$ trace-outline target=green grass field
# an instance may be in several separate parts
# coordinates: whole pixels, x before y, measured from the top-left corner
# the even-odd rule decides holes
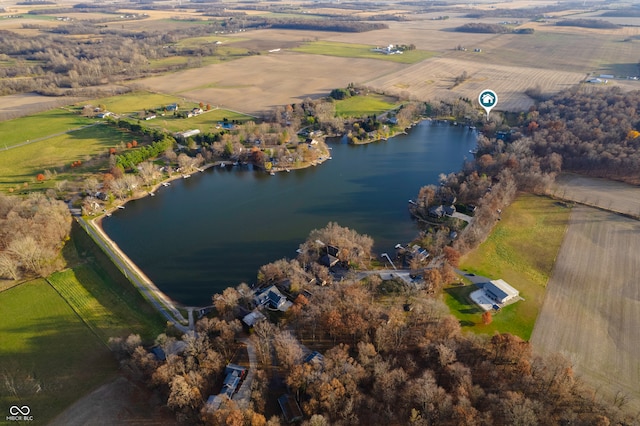
[[[365,115],[380,114],[394,108],[400,105],[380,95],[369,95],[367,96],[355,96],[342,100],[336,102],[336,114],[343,117],[361,117]]]
[[[15,405],[28,405],[34,418],[33,424],[45,424],[76,400],[117,374],[117,362],[103,342],[87,327],[64,299],[44,279],[38,279],[10,289],[0,293],[0,366],[0,407]]]
[[[174,96],[164,94],[147,92],[135,92],[106,98],[102,98],[83,103],[84,104],[88,103],[92,105],[104,105],[108,111],[118,114],[130,114],[139,112],[148,109],[154,109],[174,103],[182,104],[182,99]]]
[[[110,126],[104,125],[96,125],[65,134],[53,137],[5,151],[0,151],[0,190],[7,190],[20,187],[24,182],[28,182],[31,187],[44,188],[51,186],[53,182],[46,182],[42,184],[34,183],[37,174],[47,169],[58,172],[58,180],[67,179],[72,180],[71,170],[75,176],[84,171],[96,171],[94,170],[70,169],[70,164],[76,160],[85,161],[92,156],[106,152],[111,147],[118,145],[121,141],[125,143],[135,139],[131,134],[119,131]]]
[[[445,301],[452,311],[460,320],[464,328],[480,333],[508,332],[528,340],[529,339],[544,297],[545,288],[551,274],[568,222],[570,210],[551,199],[527,194],[518,197],[516,201],[502,213],[502,217],[487,240],[476,249],[462,258],[460,268],[467,271],[494,279],[502,278],[518,290],[525,300],[506,307],[494,315],[492,324],[486,326],[482,324],[481,317],[482,311],[468,297],[469,293],[474,290],[476,286],[452,287],[445,290]]]
[[[7,121],[0,122],[0,162],[1,164],[5,149],[28,141],[50,136],[92,124],[95,120],[81,116],[67,109],[57,108],[45,112],[19,118]]]
[[[133,333],[139,334],[144,338],[151,338],[163,331],[163,321],[159,315],[143,313],[138,305],[139,301],[120,291],[116,284],[108,280],[103,280],[89,265],[82,265],[53,274],[47,280],[64,298],[72,308],[99,337],[106,343],[110,337],[124,336]]]
[[[427,59],[436,55],[436,53],[427,51],[417,50],[407,51],[400,55],[386,55],[381,53],[377,53],[372,51],[375,46],[324,41],[317,41],[304,44],[291,50],[303,53],[354,58],[363,58],[383,60],[402,63],[411,64]]]
[[[200,115],[189,118],[174,118],[173,115],[169,115],[145,122],[145,126],[161,129],[165,129],[170,132],[174,132],[183,131],[191,129],[199,129],[203,132],[215,132],[217,123],[226,118],[230,121],[235,120],[243,122],[253,119],[252,117],[239,113],[223,109],[213,109]]]

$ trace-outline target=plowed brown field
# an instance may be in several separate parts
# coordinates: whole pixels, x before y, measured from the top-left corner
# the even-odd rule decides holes
[[[531,340],[537,350],[548,353],[561,352],[572,360],[578,373],[598,390],[598,395],[611,402],[619,392],[628,398],[628,408],[636,412],[640,410],[640,334],[640,237],[640,222],[603,210],[638,215],[640,207],[640,187],[605,180],[574,175],[562,175],[552,191],[556,197],[588,204],[599,208],[580,206],[573,209],[569,226],[548,285],[544,303],[533,332]]]

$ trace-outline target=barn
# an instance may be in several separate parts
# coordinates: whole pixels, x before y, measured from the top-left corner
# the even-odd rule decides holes
[[[515,300],[519,299],[519,291],[517,290],[501,279],[492,280],[484,284],[483,289],[486,295],[496,302],[503,305]]]

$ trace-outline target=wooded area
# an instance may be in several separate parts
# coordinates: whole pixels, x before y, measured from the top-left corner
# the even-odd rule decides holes
[[[69,235],[71,228],[71,217],[65,203],[47,195],[35,191],[25,198],[0,194],[0,278],[16,280],[26,276],[44,277],[57,269],[61,266],[60,251]]]
[[[567,422],[578,425],[621,423],[629,420],[617,407],[598,403],[594,391],[575,378],[570,362],[559,355],[544,357],[533,355],[530,343],[508,334],[489,336],[462,335],[458,320],[448,314],[448,308],[434,296],[423,291],[408,291],[372,275],[361,282],[350,277],[326,286],[318,286],[307,281],[312,272],[304,267],[306,261],[316,262],[318,251],[312,251],[295,260],[276,262],[262,273],[261,280],[266,284],[283,280],[296,280],[296,287],[291,286],[294,305],[274,323],[264,320],[255,324],[250,338],[256,354],[258,366],[248,407],[226,399],[218,409],[210,409],[205,403],[208,395],[216,394],[221,379],[223,360],[243,346],[232,343],[242,328],[235,317],[251,306],[250,290],[245,284],[213,298],[220,318],[200,320],[197,326],[198,336],[182,336],[184,350],[160,361],[146,351],[135,337],[114,343],[122,355],[123,364],[134,377],[144,380],[159,395],[184,423],[214,425],[281,425],[280,417],[268,415],[277,395],[287,392],[299,403],[307,419],[303,425],[394,424],[434,425],[555,424]],[[316,237],[327,238],[341,228],[334,225],[313,232],[303,246],[314,247]],[[367,244],[366,239],[347,229],[340,237]],[[161,335],[156,343],[169,351],[175,340]],[[310,350],[322,350],[322,357],[309,357]]]

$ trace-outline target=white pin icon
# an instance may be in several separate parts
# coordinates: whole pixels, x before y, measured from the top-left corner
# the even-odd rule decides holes
[[[485,110],[487,114],[487,121],[489,118],[489,114],[491,110],[495,107],[498,101],[498,97],[496,93],[492,90],[487,89],[482,91],[479,95],[478,99],[479,103]]]

